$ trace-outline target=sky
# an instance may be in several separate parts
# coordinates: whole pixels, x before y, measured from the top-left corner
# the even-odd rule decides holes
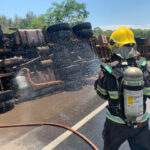
[[[90,14],[86,21],[88,21],[92,23],[92,27],[100,27],[104,30],[111,29],[116,29],[119,27],[124,25],[128,27],[137,28],[150,29],[150,0],[77,0],[78,2],[82,2],[86,4],[86,8],[89,12]],[[46,13],[46,10],[52,6],[52,2],[57,2],[59,3],[64,0],[0,0],[0,15],[4,15],[8,17],[12,18],[16,15],[20,16],[21,17],[25,17],[25,14],[30,11],[33,11],[37,16],[41,14]]]

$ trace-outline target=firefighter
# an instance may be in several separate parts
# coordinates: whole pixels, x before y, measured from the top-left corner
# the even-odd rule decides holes
[[[98,95],[104,99],[108,100],[108,105],[106,108],[106,120],[104,125],[103,134],[102,132],[104,143],[104,150],[118,150],[122,143],[128,140],[129,145],[132,150],[150,150],[150,132],[148,124],[149,116],[146,110],[146,101],[150,96],[150,62],[146,61],[145,57],[140,57],[140,53],[137,50],[136,44],[133,32],[129,29],[125,27],[122,27],[117,30],[113,32],[109,39],[109,47],[111,51],[111,63],[101,63],[101,69],[99,72],[99,76],[94,85],[96,91]]]

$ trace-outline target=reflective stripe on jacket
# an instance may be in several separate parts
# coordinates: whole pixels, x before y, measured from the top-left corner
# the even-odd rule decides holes
[[[102,88],[98,85],[97,84],[97,89],[95,90],[99,91],[102,95],[107,95],[107,94],[106,90]]]
[[[106,113],[106,117],[114,122],[121,124],[125,124],[125,121],[119,117],[117,116],[112,115],[107,108]],[[149,116],[149,115],[146,111],[145,113],[140,121],[142,123],[143,123],[148,120]]]
[[[117,91],[108,91],[109,95],[111,99],[119,99],[119,92]]]
[[[150,87],[144,87],[143,95],[148,96],[150,96]]]

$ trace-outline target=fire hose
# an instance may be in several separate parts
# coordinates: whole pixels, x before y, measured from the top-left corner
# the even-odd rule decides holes
[[[31,126],[37,126],[46,125],[60,127],[68,130],[74,133],[80,137],[85,141],[86,141],[87,145],[88,143],[90,147],[94,150],[98,150],[98,148],[87,138],[82,134],[79,132],[75,130],[74,130],[71,128],[67,126],[60,124],[55,123],[43,122],[38,122],[36,123],[32,123],[18,124],[14,124],[4,125],[0,125],[0,128],[16,127]]]

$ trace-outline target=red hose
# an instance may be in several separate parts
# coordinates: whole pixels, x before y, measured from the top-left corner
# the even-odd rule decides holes
[[[98,148],[87,138],[82,134],[79,132],[75,130],[74,130],[71,128],[70,127],[55,123],[43,122],[39,122],[37,123],[33,123],[19,124],[14,124],[4,125],[0,125],[0,128],[14,127],[29,126],[34,126],[47,125],[60,127],[68,130],[74,133],[79,136],[90,145],[93,149],[94,150],[98,150]]]
[[[39,86],[46,85],[56,84],[63,83],[63,81],[59,80],[54,81],[50,81],[41,83],[37,83],[33,82],[30,76],[30,70],[27,68],[22,68],[20,71],[26,70],[27,72],[27,77],[30,83],[31,84],[35,86]]]

